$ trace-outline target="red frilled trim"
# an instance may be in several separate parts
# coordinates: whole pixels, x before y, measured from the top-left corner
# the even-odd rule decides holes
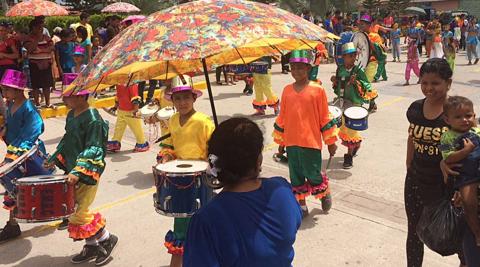
[[[329,180],[327,176],[324,174],[322,174],[322,178],[323,180],[321,184],[317,185],[312,185],[307,181],[304,185],[293,187],[292,188],[294,194],[297,200],[303,200],[307,197],[311,195],[315,197],[317,199],[321,199],[325,197],[326,195],[330,194],[329,184]]]
[[[165,237],[165,242],[164,244],[167,249],[169,254],[176,255],[183,255],[184,251],[184,247],[183,242],[184,241],[176,239],[175,235],[172,231],[168,231]]]
[[[4,198],[4,204],[3,208],[9,211],[13,211],[16,207],[16,203],[15,199],[11,198],[8,194],[9,193],[5,193]]]
[[[70,223],[68,227],[69,237],[75,240],[81,240],[94,236],[98,231],[104,227],[105,227],[106,223],[105,219],[102,217],[100,213],[96,213],[94,216],[93,220],[88,224],[82,225],[78,225]]]

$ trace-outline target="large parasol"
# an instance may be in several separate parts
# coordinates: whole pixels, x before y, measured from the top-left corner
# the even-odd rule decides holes
[[[68,11],[63,7],[55,3],[50,1],[40,0],[32,0],[28,1],[25,1],[17,4],[7,11],[6,16],[12,17],[17,16],[61,16],[68,15]]]
[[[121,2],[116,2],[118,3],[114,3],[107,6],[100,11],[103,13],[129,13],[140,12],[140,9],[136,7],[136,6],[129,3]]]
[[[301,46],[315,47],[320,40],[325,40],[329,32],[287,11],[265,4],[240,0],[201,0],[180,5],[152,14],[143,21],[126,29],[114,38],[92,61],[68,90],[76,90],[85,89],[96,90],[106,86],[138,80],[169,78],[179,74],[202,71],[206,74],[209,68],[247,58],[258,57],[295,49]],[[215,120],[216,119],[209,79],[205,76]]]

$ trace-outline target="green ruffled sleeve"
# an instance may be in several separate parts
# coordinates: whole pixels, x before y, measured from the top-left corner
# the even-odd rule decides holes
[[[76,164],[71,173],[79,177],[79,179],[83,184],[94,185],[98,183],[99,179],[105,168],[106,144],[108,137],[108,126],[105,121],[101,120],[95,120],[89,123],[87,133],[85,148],[77,157]]]

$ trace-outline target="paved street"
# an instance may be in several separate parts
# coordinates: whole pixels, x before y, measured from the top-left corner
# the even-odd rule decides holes
[[[311,213],[303,222],[296,239],[294,266],[405,266],[406,219],[403,204],[403,187],[405,171],[405,155],[408,123],[404,114],[411,102],[423,96],[418,85],[403,87],[405,63],[388,62],[387,66],[389,81],[374,84],[379,91],[378,111],[369,117],[369,129],[363,133],[365,139],[351,170],[343,170],[341,164],[346,150],[341,144],[328,172],[331,182],[334,200],[334,206],[328,215],[323,213],[318,202],[311,198],[308,203]],[[163,245],[164,234],[174,225],[172,219],[157,214],[153,208],[152,195],[154,191],[151,167],[154,163],[158,146],[145,153],[132,153],[135,141],[128,129],[122,145],[122,152],[107,156],[107,168],[100,181],[100,187],[94,207],[106,216],[108,229],[119,236],[119,245],[109,266],[168,266],[169,257]],[[31,266],[42,267],[69,266],[71,256],[81,250],[83,242],[71,242],[66,231],[56,231],[53,223],[46,224],[22,224],[23,235],[19,239],[0,245],[0,266]],[[234,116],[245,116],[254,112],[251,106],[252,96],[242,95],[243,81],[234,86],[213,86],[219,121]],[[457,67],[450,95],[460,94],[472,98],[479,112],[480,95],[476,92],[480,89],[480,65],[468,66],[463,52],[457,56]],[[265,145],[263,171],[265,176],[280,175],[288,177],[287,166],[273,161],[272,156],[276,148],[271,137],[274,119],[273,114],[262,117],[252,117],[265,131]],[[64,132],[64,117],[45,120],[46,130],[42,137],[49,152],[53,151]],[[424,267],[459,266],[455,256],[444,258],[426,249]],[[291,75],[280,74],[280,66],[275,64],[272,78],[275,92],[280,96],[284,86],[292,81]],[[319,77],[323,82],[331,100],[332,94],[330,76],[335,73],[335,64],[327,64],[320,67]],[[206,92],[204,96],[196,101],[196,110],[211,113]],[[102,115],[109,121],[112,131],[116,119],[102,111]],[[1,225],[7,218],[7,213],[2,211],[0,215]],[[410,82],[416,84],[415,76]],[[93,266],[92,263],[79,266]],[[150,131],[146,125],[146,135]],[[1,146],[3,154],[6,147]],[[402,60],[407,58],[403,53]]]

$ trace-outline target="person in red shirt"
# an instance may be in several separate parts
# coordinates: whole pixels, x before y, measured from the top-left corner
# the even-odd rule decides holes
[[[136,116],[139,109],[140,101],[140,97],[138,94],[138,84],[128,86],[126,85],[116,85],[117,93],[117,103],[118,107],[117,114],[117,119],[113,137],[111,141],[108,141],[107,147],[107,151],[112,152],[116,152],[120,150],[121,146],[121,141],[126,128],[128,126],[136,137],[136,144],[133,152],[144,152],[149,150],[149,143],[146,141],[142,124],[142,119]]]
[[[6,69],[14,69],[14,70],[18,69],[17,62],[19,55],[19,51],[17,47],[15,39],[9,37],[9,29],[8,25],[4,22],[0,24],[0,77],[2,77]]]
[[[336,151],[337,132],[336,121],[329,112],[327,98],[324,88],[318,83],[309,80],[309,74],[312,68],[313,54],[308,50],[293,50],[290,57],[291,72],[295,82],[286,86],[283,91],[281,102],[280,113],[275,122],[273,135],[275,142],[280,145],[279,152],[285,147],[287,152],[290,178],[294,193],[302,209],[304,217],[308,215],[308,210],[305,199],[309,194],[322,201],[322,209],[327,212],[331,207],[331,197],[327,177],[321,174],[322,152],[323,142],[328,146],[328,151],[332,157]]]

